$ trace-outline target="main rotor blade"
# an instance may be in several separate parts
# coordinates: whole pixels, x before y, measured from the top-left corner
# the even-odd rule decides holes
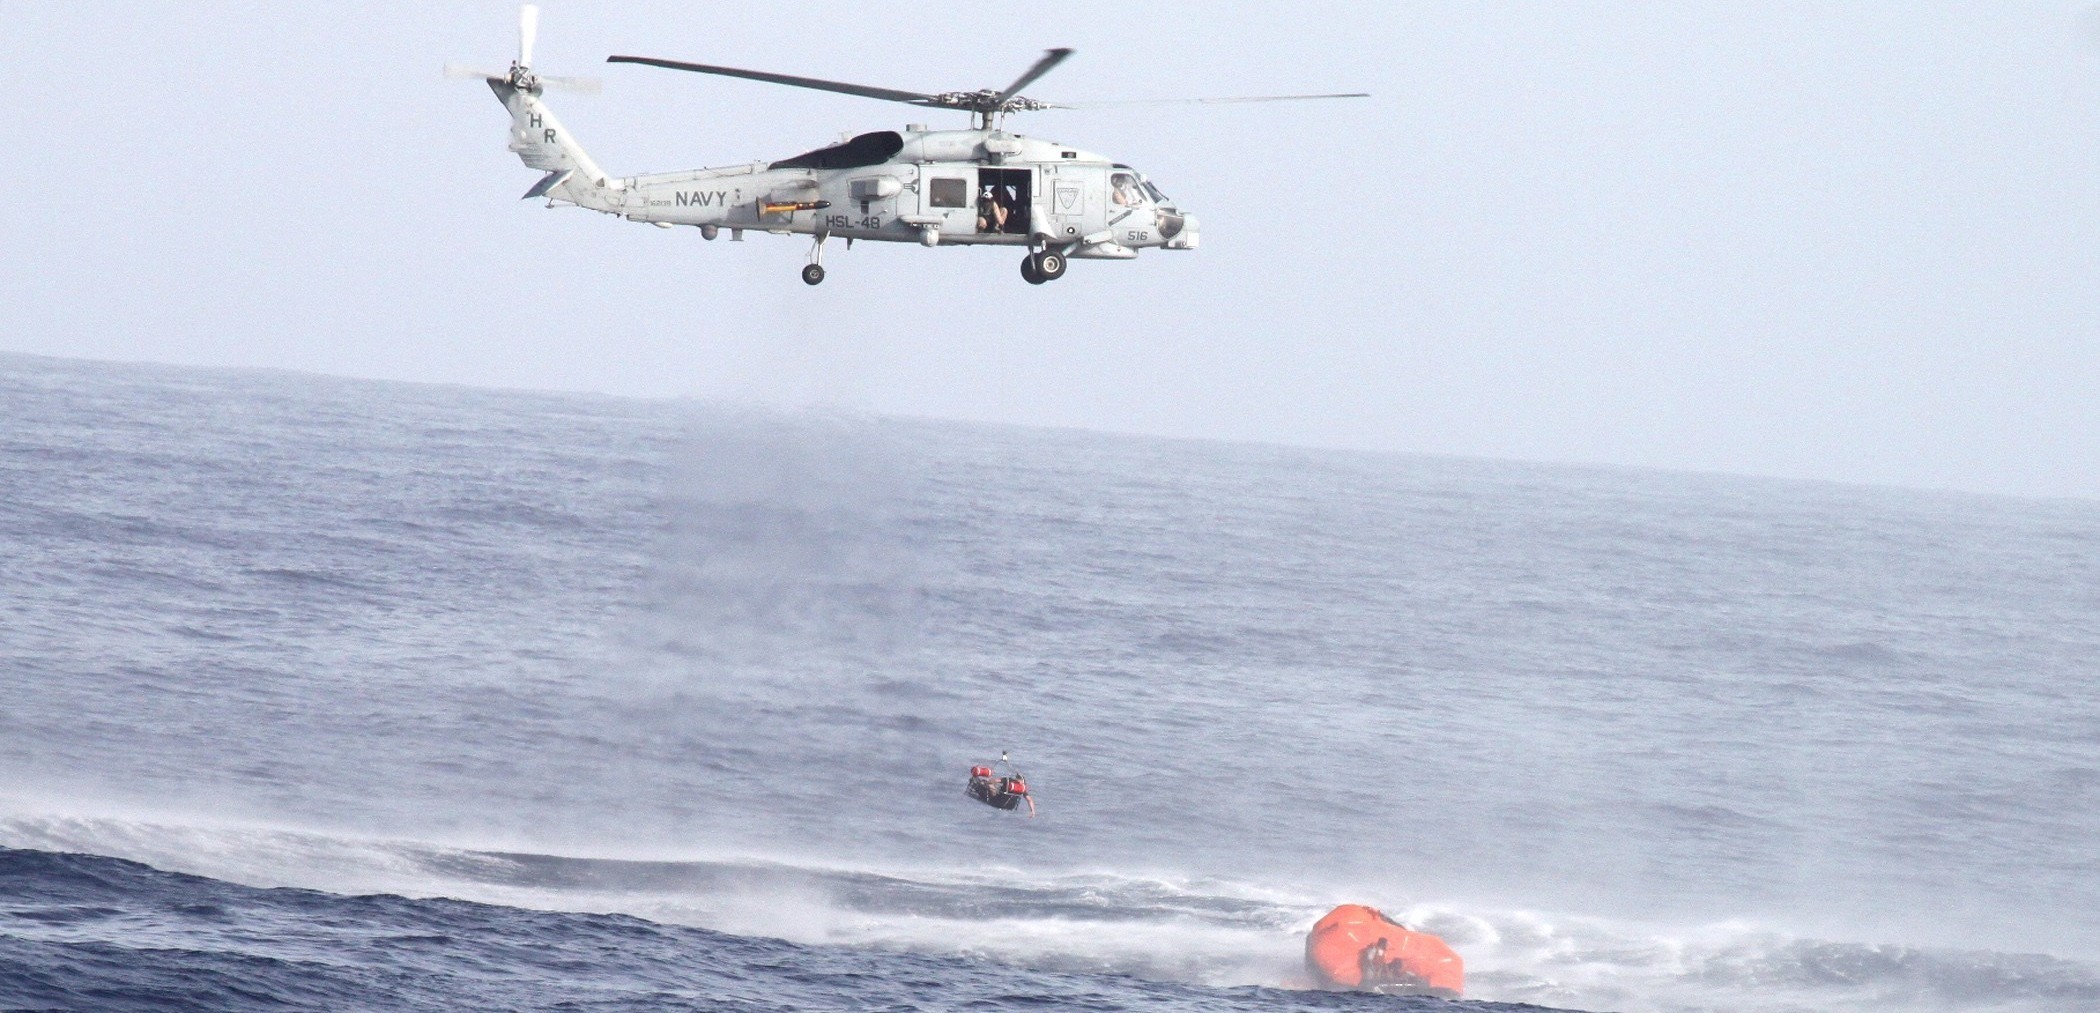
[[[1182,104],[1223,104],[1358,98],[1370,98],[1370,93],[1337,93],[1293,95],[1125,100],[1099,101],[1049,104],[1054,108],[1085,109],[1153,105]]]
[[[699,73],[711,74],[886,100],[916,104],[929,104],[935,95],[765,72],[644,57],[615,55],[607,58],[607,63],[631,63]]]
[[[1050,50],[1027,71],[999,94],[991,105],[1000,106],[1017,95],[1020,90],[1041,77],[1071,55],[1073,50],[1069,48],[1055,48]]]

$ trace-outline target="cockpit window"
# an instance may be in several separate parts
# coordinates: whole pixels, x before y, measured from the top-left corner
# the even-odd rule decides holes
[[[1169,199],[1153,184],[1149,180],[1145,180],[1141,182],[1145,191],[1156,203],[1165,204],[1169,203]]]
[[[1140,187],[1139,179],[1134,172],[1124,171],[1117,171],[1110,174],[1111,201],[1116,205],[1134,207],[1144,203],[1144,195]]]
[[[771,169],[796,168],[825,169],[854,168],[882,164],[900,151],[904,143],[901,135],[893,131],[882,131],[859,135],[842,143],[771,163]]]

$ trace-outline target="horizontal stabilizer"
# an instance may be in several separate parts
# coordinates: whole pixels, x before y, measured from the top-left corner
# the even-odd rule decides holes
[[[524,194],[521,199],[530,199],[542,197],[563,183],[574,173],[574,169],[557,169],[549,172]]]

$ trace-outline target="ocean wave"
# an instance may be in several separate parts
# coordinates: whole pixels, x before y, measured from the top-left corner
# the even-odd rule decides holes
[[[799,1010],[882,1009],[999,1011],[1067,1007],[1107,1011],[1307,1010],[1344,1008],[1431,1009],[1439,1002],[1254,988],[1210,989],[1174,982],[1018,968],[965,955],[936,956],[745,937],[618,914],[540,911],[454,900],[248,887],[105,857],[0,848],[0,1007],[101,1011],[321,1009]]]
[[[787,862],[742,855],[609,857],[359,837],[279,827],[167,822],[102,816],[18,815],[0,817],[0,846],[116,856],[247,886],[310,888],[334,893],[458,899],[547,912],[618,914],[734,936],[880,952],[975,959],[1046,972],[1120,975],[1213,987],[1306,987],[1301,962],[1303,932],[1334,902],[1353,900],[1221,879],[1175,879],[1097,871],[1054,873],[981,866],[964,869],[861,868]],[[1723,1008],[1768,1013],[1847,1006],[1920,1010],[2068,1010],[2100,1007],[2100,968],[2044,955],[1936,949],[1810,939],[1746,921],[1674,928],[1563,914],[1420,900],[1387,908],[1404,923],[1443,936],[1466,956],[1471,996],[1486,1000],[1639,1013]]]

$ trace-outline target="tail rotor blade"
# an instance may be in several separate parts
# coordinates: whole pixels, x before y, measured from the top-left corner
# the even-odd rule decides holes
[[[537,29],[539,10],[536,5],[528,4],[522,6],[520,12],[520,48],[519,65],[530,68]]]
[[[468,79],[484,79],[503,80],[507,77],[506,73],[487,70],[457,63],[446,63],[443,68],[443,75],[449,78]]]
[[[539,76],[538,79],[542,86],[589,95],[598,95],[602,91],[603,80],[595,77],[579,77]]]

